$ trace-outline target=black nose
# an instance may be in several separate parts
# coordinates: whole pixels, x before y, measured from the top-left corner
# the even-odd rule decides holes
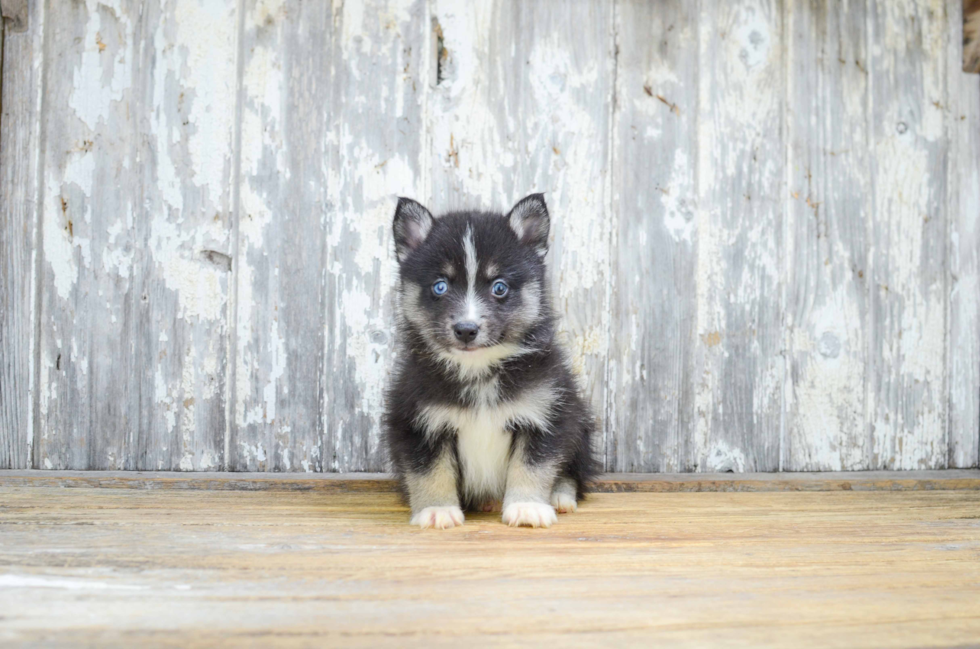
[[[463,343],[468,343],[473,341],[477,337],[479,330],[479,324],[472,322],[460,322],[455,324],[453,328],[456,338]]]

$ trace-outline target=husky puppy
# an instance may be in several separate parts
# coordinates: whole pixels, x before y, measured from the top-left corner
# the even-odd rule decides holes
[[[453,212],[436,219],[422,204],[401,197],[392,222],[399,269],[398,304],[399,359],[388,394],[385,430],[389,456],[412,510],[411,524],[426,528],[451,528],[464,523],[463,510],[502,511],[503,522],[512,526],[548,527],[557,520],[556,512],[573,512],[596,470],[590,445],[594,419],[578,393],[564,354],[554,341],[555,319],[550,304],[544,258],[547,250],[550,221],[543,195],[533,194],[520,201],[509,213]]]

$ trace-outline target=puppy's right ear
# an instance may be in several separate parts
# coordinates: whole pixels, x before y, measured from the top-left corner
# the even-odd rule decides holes
[[[434,222],[433,216],[425,207],[413,200],[399,196],[393,223],[393,230],[397,259],[402,264],[408,257],[425,239],[428,235]]]

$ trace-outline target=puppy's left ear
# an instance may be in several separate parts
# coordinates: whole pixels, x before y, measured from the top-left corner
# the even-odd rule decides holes
[[[550,226],[550,219],[543,194],[538,193],[527,196],[517,203],[506,217],[509,225],[522,243],[533,248],[539,256],[544,257],[547,252]]]
[[[403,197],[399,197],[393,221],[393,232],[397,258],[400,263],[404,262],[412,252],[424,241],[431,229],[435,219],[426,208],[416,201]]]

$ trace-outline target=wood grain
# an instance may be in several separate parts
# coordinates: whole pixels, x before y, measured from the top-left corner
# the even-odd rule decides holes
[[[228,387],[229,300],[233,246],[232,182],[234,162],[235,84],[238,9],[229,3],[185,3],[157,8],[157,3],[147,3],[142,12],[141,40],[145,39],[140,68],[150,72],[138,80],[143,97],[137,109],[145,117],[140,120],[141,208],[137,227],[142,265],[136,337],[140,393],[137,467],[142,469],[213,470],[223,467]]]
[[[331,10],[322,3],[250,3],[246,5],[243,28],[242,97],[237,257],[235,389],[233,420],[230,429],[227,467],[234,471],[322,469],[322,425],[318,414],[325,399],[322,381],[324,338],[323,280],[327,245],[322,231],[332,208],[326,200],[330,93],[330,65],[333,37]]]
[[[695,471],[766,471],[779,469],[783,382],[784,378],[782,303],[785,278],[781,270],[786,185],[784,127],[785,92],[783,4],[778,1],[702,2],[699,35],[698,226],[696,282],[697,336],[696,418],[694,427]]]
[[[869,99],[867,17],[865,2],[813,2],[794,3],[787,26],[789,60],[787,123],[788,233],[785,256],[787,302],[785,320],[789,364],[784,442],[781,451],[781,468],[792,471],[858,470],[870,467],[866,398],[868,339],[868,225],[872,212],[870,193],[870,138],[867,110]]]
[[[382,391],[390,364],[393,266],[389,231],[395,196],[421,194],[421,97],[426,87],[423,65],[425,35],[424,6],[419,0],[380,1],[329,6],[312,2],[250,3],[245,17],[239,258],[235,421],[231,432],[229,467],[236,470],[378,470],[385,464],[379,448]]]
[[[621,492],[640,493],[689,492],[853,491],[901,491],[980,490],[980,470],[941,470],[937,471],[856,471],[840,472],[711,474],[707,473],[613,473],[601,475],[592,487],[599,493]],[[23,470],[0,472],[0,487],[55,487],[72,488],[87,487],[164,490],[312,491],[325,493],[374,492],[385,493],[398,491],[392,476],[380,473],[343,474],[339,473],[216,472],[187,473],[110,471],[61,471]]]
[[[413,530],[395,494],[254,493],[96,490],[0,487],[0,611],[0,641],[11,644],[295,645],[393,646],[550,644],[556,646],[821,646],[877,647],[968,646],[980,635],[980,564],[976,561],[980,492],[884,493],[600,494],[549,530],[507,529],[494,514],[471,515],[463,527],[444,532]]]
[[[377,0],[324,4],[298,0],[124,0],[114,3],[2,2],[33,11],[26,33],[5,22],[0,143],[0,467],[340,472],[385,469],[378,426],[393,346],[391,337],[393,260],[388,228],[395,194],[414,196],[438,210],[506,207],[530,191],[544,191],[553,215],[550,267],[561,332],[600,426],[607,471],[758,471],[975,467],[980,461],[980,95],[977,78],[960,72],[964,28],[959,3],[780,0],[687,3]]]
[[[139,80],[138,5],[128,1],[117,11],[89,12],[85,5],[61,3],[48,5],[43,26],[45,43],[41,122],[40,263],[39,416],[35,438],[35,465],[42,468],[137,468],[136,444],[140,418],[137,329],[142,301],[140,270],[134,255],[140,237],[134,212],[139,209],[138,119]]]
[[[43,229],[40,329],[40,417],[36,443],[37,465],[44,468],[209,469],[222,465],[224,427],[230,204],[236,25],[234,5],[185,3],[159,10],[154,3],[123,2],[117,9],[55,2],[45,20],[46,64],[42,123],[45,184],[42,191]]]
[[[695,421],[695,376],[697,288],[695,276],[698,226],[697,171],[699,100],[697,80],[699,19],[696,3],[680,1],[663,3],[621,3],[616,10],[617,67],[616,72],[616,116],[613,137],[613,194],[616,198],[612,217],[617,231],[612,259],[614,267],[609,361],[607,467],[619,471],[690,471],[699,463],[692,433]]]
[[[41,71],[41,48],[40,31],[18,32],[0,24],[0,59],[3,63],[0,90],[0,469],[32,467],[33,400],[32,379],[36,355],[35,316],[35,256],[38,234],[36,201],[39,140],[37,113],[39,101],[39,78]],[[41,12],[35,3],[35,25],[40,24]]]
[[[947,337],[948,434],[949,438],[948,467],[980,467],[980,173],[980,78],[959,73],[957,68],[963,23],[954,3],[948,7],[947,84],[947,106],[944,112],[948,145],[946,177],[948,227],[947,280],[949,306]],[[976,3],[978,11],[975,18],[980,28],[980,3]]]
[[[869,22],[875,41],[870,64],[871,106],[868,116],[872,130],[872,202],[868,230],[874,245],[869,260],[870,328],[869,378],[870,468],[905,469],[943,468],[947,463],[947,393],[945,389],[946,334],[946,210],[945,169],[948,144],[944,136],[947,24],[943,13],[936,4],[917,0],[902,8],[890,2],[873,3]]]

